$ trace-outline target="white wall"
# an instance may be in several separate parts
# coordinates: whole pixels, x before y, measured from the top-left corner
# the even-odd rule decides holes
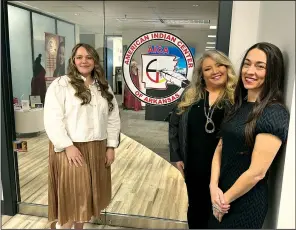
[[[104,69],[104,34],[102,33],[97,33],[93,36],[95,36],[95,48],[97,51],[99,55],[100,59],[100,63],[103,67]]]
[[[291,112],[291,106],[293,94],[293,87],[295,79],[295,2],[281,1],[266,1],[268,2],[261,1],[258,36],[257,40],[269,42],[277,45],[282,50],[284,57],[286,67],[285,90],[285,103]],[[265,224],[266,228],[272,228],[277,226],[277,222],[283,218],[290,212],[294,216],[286,224],[295,226],[295,207],[294,210],[294,215],[291,204],[295,205],[295,202],[292,202],[292,197],[290,198],[290,205],[283,207],[281,214],[279,211],[279,206],[280,206],[284,195],[283,192],[285,188],[283,184],[283,174],[286,162],[285,158],[289,159],[295,152],[288,151],[288,145],[294,144],[295,139],[294,137],[289,139],[289,140],[286,150],[281,154],[277,160],[277,164],[272,167],[273,171],[270,180],[273,183],[270,183],[270,207]],[[290,174],[289,180],[295,181],[295,174],[288,173],[287,177]],[[293,130],[296,126],[290,126]],[[294,166],[295,168],[295,161],[293,161]],[[295,192],[293,197],[295,198]]]
[[[79,43],[80,43],[80,26],[76,24],[75,25],[75,36],[76,44],[75,45]]]
[[[80,34],[80,39],[81,43],[85,43],[91,45],[93,47],[95,47],[95,35],[93,34]]]
[[[98,34],[100,33],[96,33],[95,36],[95,47],[96,49],[104,47],[104,34],[102,33]]]
[[[288,108],[290,108],[292,99],[293,85],[295,77],[295,1],[262,1],[260,9],[260,17],[258,35],[258,41],[264,41],[268,42],[273,43],[279,47],[282,51],[284,56],[286,68],[285,90],[285,98]]]
[[[239,66],[245,51],[252,45],[258,42],[269,42],[275,44],[282,50],[284,56],[286,67],[285,92],[285,103],[288,109],[292,112],[291,108],[293,93],[293,89],[295,77],[295,2],[281,1],[233,1],[232,23],[230,43],[230,50],[229,55],[237,70]],[[286,168],[291,167],[295,169],[295,160],[294,160],[295,148],[293,151],[294,139],[295,128],[294,121],[296,115],[292,114],[289,137],[286,147],[273,164],[269,182],[270,182],[269,211],[263,228],[276,228],[279,223],[282,227],[284,219],[286,226],[291,226],[295,229],[295,199],[295,188],[287,188],[287,186],[296,186],[291,183],[291,181],[295,182],[295,174],[290,171],[287,173]],[[288,205],[284,200],[289,197]],[[289,162],[290,166],[285,164]],[[292,218],[287,218],[288,215]]]
[[[245,52],[248,48],[257,42],[257,38],[259,22],[260,1],[233,1],[232,20],[230,37],[229,56],[235,67],[238,71],[242,59]]]
[[[113,81],[113,89],[116,89],[115,74],[115,67],[121,67],[122,65],[122,55],[123,57],[122,50],[122,37],[114,37],[113,40],[113,76],[114,74]]]
[[[279,205],[278,220],[276,228],[279,229],[295,229],[295,142],[294,144],[295,138],[295,84],[294,82],[292,104],[290,116],[290,127],[288,137],[288,141],[286,149],[286,156],[284,162],[284,168],[282,186],[280,201]]]

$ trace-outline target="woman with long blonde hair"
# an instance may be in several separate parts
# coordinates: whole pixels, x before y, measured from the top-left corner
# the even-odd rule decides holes
[[[226,55],[219,51],[215,50],[210,50],[205,52],[196,64],[191,83],[186,89],[181,99],[176,108],[172,113],[170,118],[169,127],[170,158],[171,162],[175,162],[178,169],[184,177],[187,188],[189,205],[187,216],[189,228],[207,228],[208,221],[211,211],[211,201],[209,188],[211,167],[212,158],[219,139],[217,137],[218,131],[226,110],[233,103],[234,97],[234,90],[237,82],[237,78],[232,64]],[[228,211],[226,207],[223,211]]]
[[[67,229],[71,228],[82,229],[84,222],[88,222],[92,216],[98,217],[103,209],[107,207],[111,199],[111,165],[114,160],[114,149],[119,145],[120,125],[119,109],[114,95],[105,77],[98,54],[93,47],[86,44],[77,44],[72,51],[68,67],[68,74],[60,77],[53,81],[47,91],[44,110],[44,122],[46,132],[50,140],[49,155],[48,207],[48,221],[54,221],[51,225],[52,229],[60,228]]]

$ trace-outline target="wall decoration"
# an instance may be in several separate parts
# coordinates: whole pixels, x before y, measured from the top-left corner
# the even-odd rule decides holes
[[[49,33],[45,33],[45,51],[46,55],[45,59],[46,79],[46,85],[47,89],[48,87],[53,80],[57,77],[65,75],[66,72],[65,67],[65,37]]]
[[[143,102],[150,105],[168,105],[177,101],[180,97],[185,88],[189,85],[193,73],[194,65],[194,58],[195,49],[187,46],[185,42],[173,34],[161,31],[153,31],[142,35],[133,41],[127,49],[123,61],[123,76],[127,87],[134,97]],[[141,81],[144,85],[145,90],[142,90],[134,80],[132,64],[134,63],[133,56],[138,49],[145,43],[151,44],[152,41],[159,43],[163,41],[170,43],[168,46],[153,45],[149,45],[148,49],[145,53],[141,53]]]

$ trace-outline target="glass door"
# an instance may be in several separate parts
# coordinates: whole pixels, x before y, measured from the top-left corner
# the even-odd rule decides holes
[[[207,49],[215,48],[218,13],[218,2],[206,2],[184,1],[180,2],[152,1],[127,1],[118,8],[118,1],[105,1],[105,31],[107,50],[107,62],[109,58],[110,40],[114,34],[122,37],[122,62],[120,66],[123,78],[121,93],[116,92],[116,97],[119,101],[122,123],[122,143],[116,151],[116,159],[112,167],[112,201],[106,209],[107,219],[113,223],[125,226],[133,220],[133,227],[159,227],[164,228],[172,227],[181,228],[186,227],[188,202],[186,187],[183,178],[179,172],[169,161],[168,124],[168,116],[175,104],[190,81],[194,67],[194,61]],[[121,55],[121,51],[113,48],[113,55]],[[107,73],[110,71],[107,63]]]
[[[74,45],[79,42],[88,43],[95,48],[101,59],[101,65],[105,68],[106,77],[115,94],[119,106],[121,118],[121,142],[116,151],[116,159],[112,166],[112,199],[107,208],[102,211],[103,216],[100,221],[110,225],[138,228],[186,228],[188,200],[184,179],[176,168],[170,162],[168,136],[168,116],[186,87],[190,83],[196,59],[207,49],[215,48],[219,1],[184,1],[180,2],[154,1],[77,1],[53,1],[49,2],[39,1],[21,1],[17,4],[9,3],[8,9],[13,93],[15,108],[14,112],[17,138],[14,143],[17,150],[20,184],[21,204],[35,205],[42,208],[43,216],[47,212],[48,198],[48,139],[43,126],[43,106],[45,92],[51,81],[67,72],[67,63]],[[29,214],[36,210],[31,208],[29,213],[21,206],[20,210]]]

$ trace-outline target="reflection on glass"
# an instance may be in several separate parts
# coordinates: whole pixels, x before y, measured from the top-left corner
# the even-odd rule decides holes
[[[116,151],[116,160],[112,166],[112,188],[113,195],[110,205],[106,208],[107,213],[113,213],[187,221],[187,192],[182,175],[169,163],[168,134],[168,124],[165,120],[174,105],[165,105],[169,99],[161,99],[162,105],[158,106],[153,106],[146,102],[156,101],[160,103],[158,98],[163,98],[166,94],[173,95],[177,89],[186,87],[189,83],[187,76],[188,69],[194,62],[193,58],[187,57],[182,52],[186,47],[177,46],[160,36],[158,40],[145,39],[141,40],[142,35],[155,31],[160,34],[170,33],[181,39],[190,50],[192,57],[199,58],[210,42],[212,47],[216,38],[207,38],[208,35],[216,34],[216,30],[211,29],[216,26],[218,10],[218,2],[205,2],[203,7],[195,2],[170,2],[169,8],[166,1],[148,2],[128,2],[119,9],[114,7],[118,4],[118,1],[105,2],[106,22],[105,30],[109,40],[111,35],[122,36],[123,56],[122,70],[125,75],[128,70],[131,79],[127,82],[126,75],[122,83],[122,93],[118,92],[116,96],[122,103],[121,114],[122,120],[122,137],[121,144]],[[112,68],[111,56],[118,52],[110,47],[110,42],[106,44],[109,49],[106,53],[107,67],[106,71],[110,72]],[[125,53],[131,52],[129,57],[125,60]],[[129,63],[126,71],[124,61]],[[150,100],[146,95],[154,95]],[[204,13],[198,15],[197,11]],[[134,48],[130,47],[135,43]]]
[[[57,29],[58,35],[63,36],[65,39],[64,43],[59,45],[62,47],[59,50],[60,60],[59,58],[60,65],[65,65],[61,69],[66,71],[68,66],[68,60],[71,54],[72,49],[77,42],[78,44],[78,41],[76,41],[75,34],[75,25],[71,24],[58,20],[57,23]],[[61,73],[59,76],[63,75],[62,72]]]
[[[43,58],[41,63],[45,68],[48,63],[46,63],[45,42],[45,33],[56,34],[55,27],[55,20],[52,18],[36,13],[32,13],[33,38],[34,58],[37,58],[39,54],[43,54],[42,55]]]
[[[30,83],[33,76],[32,65],[33,67],[32,60],[31,40],[30,27],[30,17],[29,12],[14,6],[9,5],[8,8],[9,36],[10,34],[9,41],[10,45],[11,69],[12,79],[13,97],[17,99],[20,104],[22,99],[29,100],[29,96],[31,92],[31,88]],[[19,25],[23,22],[23,26]],[[18,38],[22,37],[22,39]]]
[[[31,95],[38,96],[40,96],[41,100],[41,103],[44,103],[45,96],[46,90],[45,74],[46,74],[45,68],[41,65],[42,54],[39,54],[37,58],[35,59],[33,67],[33,75],[34,75],[31,81]]]
[[[48,205],[48,138],[44,131],[43,110],[44,99],[47,88],[50,82],[46,80],[48,74],[57,76],[65,74],[65,64],[75,43],[75,30],[73,24],[62,22],[46,15],[40,14],[36,12],[32,12],[32,21],[30,21],[30,13],[29,9],[22,9],[17,6],[8,5],[8,9],[10,44],[10,50],[12,74],[15,116],[15,130],[17,137],[15,144],[18,155],[20,190],[21,202],[42,205]],[[59,42],[57,46],[52,43],[48,48],[45,42],[46,34],[50,34],[63,37],[63,41]],[[44,2],[35,1],[30,3],[33,7],[37,7],[43,10]],[[54,60],[45,52],[46,48],[53,54]],[[52,66],[52,71],[47,71],[48,66]],[[22,2],[18,2],[23,7],[27,7]],[[31,28],[34,36],[31,39]],[[42,210],[39,214],[44,212]]]
[[[74,24],[68,23],[35,13],[32,14],[33,25],[33,58],[26,58],[22,67],[16,68],[12,66],[17,72],[18,82],[13,83],[13,89],[20,102],[22,94],[33,94],[40,95],[42,103],[44,102],[44,78],[49,74],[54,77],[62,75],[67,72],[68,60],[75,43],[81,42],[89,44],[94,47],[101,57],[100,63],[104,67],[106,77],[114,93],[120,108],[121,118],[121,144],[116,150],[116,159],[112,166],[112,199],[105,212],[112,213],[186,221],[187,205],[187,193],[183,178],[175,168],[169,162],[168,135],[168,124],[165,120],[174,105],[153,106],[133,94],[125,79],[123,66],[125,53],[133,42],[144,34],[154,31],[167,32],[179,37],[189,48],[192,55],[198,58],[205,50],[215,46],[216,38],[207,36],[216,34],[216,30],[209,26],[217,26],[218,2],[205,2],[201,4],[189,1],[177,2],[171,1],[168,7],[167,1],[128,1],[123,4],[118,1],[108,1],[104,3],[99,1],[77,1],[74,6],[70,1],[50,2],[52,8],[65,7],[81,7],[88,12],[53,12],[60,18],[66,21],[77,23],[75,28]],[[139,94],[145,95],[151,93],[156,97],[163,97],[164,93],[173,92],[180,87],[185,87],[188,82],[184,76],[186,72],[186,60],[179,49],[170,42],[160,39],[147,42],[139,47],[130,58],[131,64],[129,69],[132,81]],[[48,205],[48,136],[43,132],[44,128],[37,125],[38,121],[43,118],[43,110],[34,108],[28,119],[30,124],[25,136],[21,132],[20,139],[27,141],[28,152],[19,154],[19,170],[22,202]],[[65,38],[55,47],[53,60],[47,58],[45,50],[45,32]],[[153,63],[147,68],[148,63],[162,55],[176,57],[173,61],[177,61],[174,70],[169,66],[161,67],[157,62]],[[19,48],[18,55],[12,56],[12,62],[24,56],[31,57],[31,39],[25,45]],[[29,16],[27,16],[27,27],[16,22],[11,28],[15,31],[22,31],[30,37]],[[50,14],[49,8],[44,7],[41,1],[30,1],[30,5]],[[20,122],[16,127],[17,131],[23,129],[24,123]],[[19,92],[18,88],[26,88],[27,92]],[[52,66],[51,72],[47,71],[48,64]],[[47,88],[50,83],[49,79],[45,83]],[[24,72],[26,76],[19,78]],[[19,117],[24,118],[21,112]]]
[[[64,42],[60,42],[59,45],[57,52],[56,59],[56,67],[53,74],[53,77],[56,77],[65,75],[65,44]]]

